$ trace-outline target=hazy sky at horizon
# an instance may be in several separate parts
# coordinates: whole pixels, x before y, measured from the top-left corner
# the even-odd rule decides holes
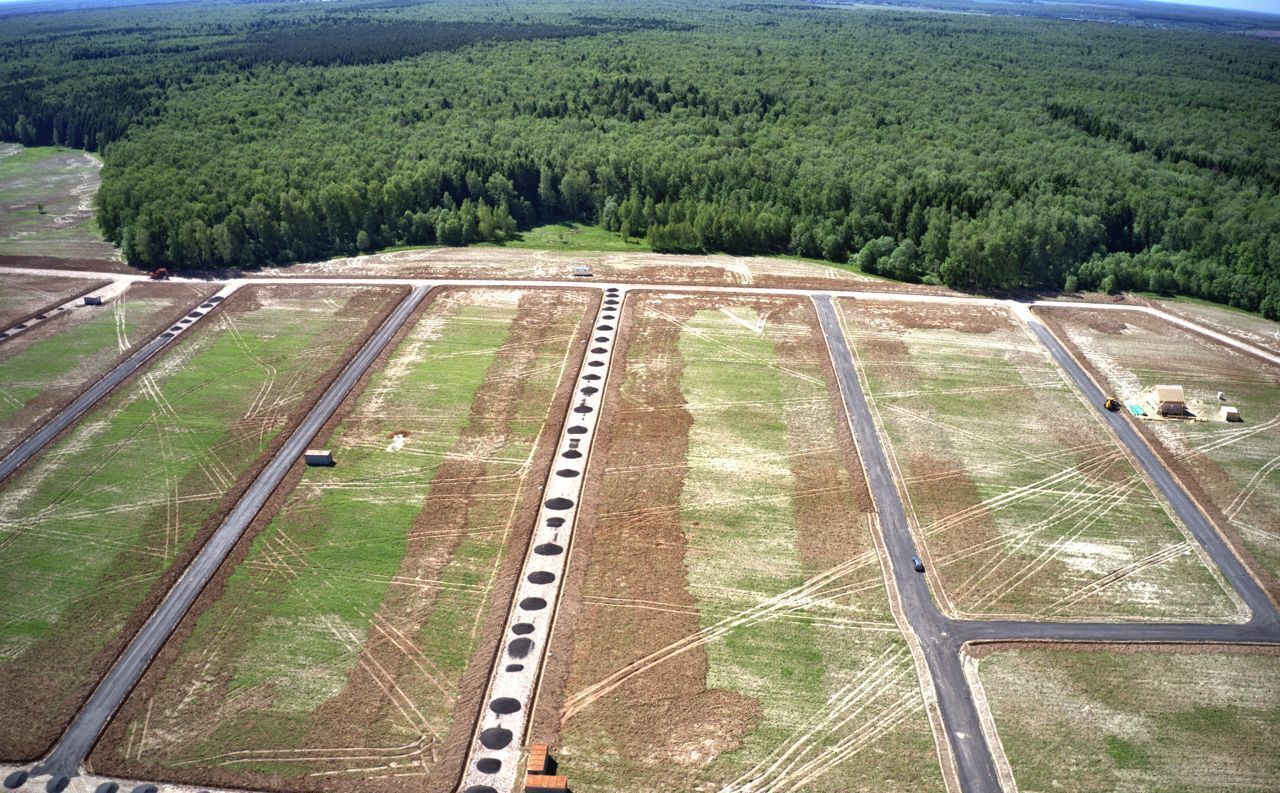
[[[1280,0],[1156,0],[1154,1],[1183,5],[1202,6],[1229,9],[1265,12],[1280,15]],[[22,2],[22,0],[0,0],[0,4]],[[1099,2],[1105,2],[1105,0],[1095,0]]]

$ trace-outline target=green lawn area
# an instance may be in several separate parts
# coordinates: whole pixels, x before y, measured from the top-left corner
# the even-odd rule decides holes
[[[683,368],[679,387],[691,419],[687,471],[678,504],[685,540],[685,575],[703,637],[697,651],[707,653],[705,688],[731,694],[716,701],[735,703],[734,734],[745,724],[740,747],[720,753],[708,749],[727,739],[713,714],[689,714],[689,718],[708,718],[715,733],[670,759],[620,757],[609,736],[580,713],[565,733],[561,758],[576,787],[585,791],[798,789],[832,791],[944,789],[911,655],[889,614],[879,567],[862,514],[854,512],[844,536],[823,535],[835,516],[819,511],[802,520],[800,501],[814,498],[815,481],[801,476],[807,457],[836,458],[837,487],[847,487],[849,473],[833,439],[837,414],[820,367],[825,348],[804,343],[815,333],[803,303],[760,310],[746,305],[699,311],[681,323],[678,349]],[[827,507],[851,509],[847,500]],[[659,665],[646,674],[663,675]]]
[[[500,247],[592,252],[647,252],[651,250],[643,237],[624,241],[620,234],[608,231],[601,227],[574,222],[563,222],[534,227],[519,233],[517,239],[502,243]]]
[[[0,729],[0,755],[19,758],[52,736],[91,681],[100,651],[116,643],[127,617],[147,598],[155,582],[183,552],[237,478],[265,449],[319,375],[329,369],[368,321],[367,316],[340,316],[351,291],[326,290],[326,301],[271,288],[250,290],[261,303],[241,312],[245,293],[229,299],[225,308],[150,366],[149,370],[85,415],[75,428],[5,484],[0,493],[0,528],[6,536],[0,555],[0,689],[28,703],[14,712],[14,729]]]
[[[320,772],[343,790],[358,786],[376,757],[412,746],[409,772],[422,778],[431,771],[453,722],[460,681],[473,656],[499,564],[505,554],[515,506],[567,355],[567,343],[586,306],[585,296],[466,290],[437,297],[364,390],[355,407],[322,445],[335,451],[336,467],[308,469],[280,512],[257,537],[217,601],[202,613],[149,699],[131,702],[100,759],[116,767],[140,759],[149,767],[182,768],[185,774],[231,773],[255,788],[271,777],[306,777]],[[309,761],[296,752],[301,748],[367,746],[367,752],[337,748]]]
[[[105,373],[122,352],[122,343],[135,346],[146,340],[142,335],[156,332],[156,322],[173,314],[180,307],[194,303],[198,295],[195,290],[176,289],[170,296],[124,297],[103,308],[76,309],[40,328],[0,346],[0,451],[10,448],[24,432],[41,421],[84,386]]]
[[[66,301],[73,295],[99,285],[104,285],[106,281],[96,282],[76,278],[48,277],[40,275],[24,275],[0,274],[0,329],[7,328],[22,318],[44,308]]]
[[[941,601],[964,617],[1086,618],[1228,620],[1240,617],[1239,609],[1194,540],[1175,520],[1095,415],[1087,407],[1033,338],[1003,310],[984,307],[898,307],[846,301],[842,306],[900,474],[899,482],[917,532],[923,538]]]
[[[1273,791],[1280,776],[1280,753],[1274,751],[1280,736],[1280,657],[1208,651],[1185,654],[1161,652],[1122,653],[1041,649],[998,652],[980,661],[979,672],[1006,753],[1020,791],[1119,791],[1173,793],[1207,793],[1211,791]]]

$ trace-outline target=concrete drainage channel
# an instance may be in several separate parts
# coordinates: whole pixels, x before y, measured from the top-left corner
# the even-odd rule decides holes
[[[0,461],[0,481],[6,478],[111,391],[176,338],[185,332],[241,286],[240,281],[226,286],[199,306],[191,311],[179,322],[157,335],[95,383],[45,424],[37,429]]]
[[[473,740],[460,788],[463,793],[504,793],[517,789],[517,775],[528,718],[545,655],[566,566],[567,551],[574,528],[589,454],[599,419],[624,293],[618,286],[608,287],[591,332],[591,342],[580,370],[554,463],[547,479],[534,533],[509,613],[502,649],[491,673],[484,706]]]
[[[132,281],[120,280],[78,296],[62,304],[20,322],[0,331],[0,342],[10,339],[24,332],[32,329],[49,320],[83,306],[101,306],[122,293],[131,285]]]

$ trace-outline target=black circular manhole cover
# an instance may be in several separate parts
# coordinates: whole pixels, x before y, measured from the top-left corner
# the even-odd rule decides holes
[[[603,354],[608,352],[608,349],[604,347],[595,347],[590,350],[591,353],[596,354]]]
[[[194,318],[202,316],[203,312],[199,311],[192,311],[187,314],[187,317]]]
[[[220,302],[224,300],[224,296],[217,296],[210,298],[210,302],[216,303]]]
[[[556,472],[558,476],[562,477],[567,478],[575,477],[579,475],[578,471],[573,469],[569,469],[561,469]]]
[[[95,793],[116,793],[119,789],[118,783],[112,782],[104,782],[95,789]]]
[[[547,556],[557,555],[563,552],[562,546],[554,543],[546,543],[537,545],[534,550],[536,554]]]
[[[510,743],[513,737],[512,731],[499,727],[494,727],[483,730],[480,735],[480,742],[486,748],[492,750],[500,750],[507,747]]]
[[[583,426],[575,426],[568,429],[566,433],[573,435],[579,435],[586,434],[588,430]]]
[[[489,705],[490,709],[495,713],[501,715],[507,715],[515,713],[519,711],[521,706],[518,700],[510,697],[499,697],[491,701]]]
[[[505,667],[505,671],[510,673],[514,673],[519,672],[524,670],[524,664],[514,663],[513,664],[509,664]]]
[[[594,342],[606,342],[610,340],[608,336],[599,336],[594,338]]]
[[[133,789],[132,793],[157,793],[158,789],[155,785],[149,784],[144,784],[138,786]]]
[[[577,459],[583,456],[582,452],[575,450],[568,450],[562,454],[562,457],[566,459]]]
[[[580,414],[587,414],[593,412],[593,408],[585,405],[580,405],[574,408],[574,412]]]
[[[47,319],[47,315],[43,314],[39,314],[34,318],[39,320],[43,320]]]
[[[175,325],[169,329],[170,331],[177,332],[182,330],[182,326]]]
[[[16,324],[18,325],[13,326],[13,330],[22,330],[26,328],[28,326],[25,324]]]
[[[555,574],[548,571],[534,571],[527,576],[527,580],[534,584],[543,585],[552,583],[555,579]]]
[[[606,314],[602,316],[602,319],[607,320],[614,320],[617,316],[613,314]]]
[[[530,623],[518,623],[512,626],[512,632],[518,635],[526,635],[533,632],[535,629],[534,625]]]
[[[60,793],[68,787],[70,780],[67,776],[63,775],[52,778],[48,782],[45,789],[50,793]]]
[[[601,375],[592,373],[583,376],[583,379],[589,381],[597,381],[601,379]]]
[[[570,499],[562,497],[555,497],[544,502],[544,506],[549,509],[558,510],[566,510],[572,508],[575,503]]]
[[[618,300],[614,299],[610,299],[603,302],[605,306],[614,306],[618,305]]]
[[[512,641],[508,644],[508,652],[511,657],[517,659],[522,659],[526,657],[533,647],[533,640],[526,638],[519,638]]]
[[[591,361],[588,365],[592,367],[599,367],[605,364],[601,361]]]
[[[614,329],[612,325],[603,324],[598,326],[597,325],[597,330],[602,331],[611,331]]]
[[[476,762],[475,766],[480,772],[488,774],[496,774],[501,768],[502,764],[500,760],[496,758],[482,758]]]
[[[175,334],[174,332],[170,331],[169,331],[162,334],[160,335],[164,338],[172,338]]]
[[[22,786],[27,781],[28,773],[22,770],[17,770],[7,775],[4,781],[4,786],[9,789],[16,789]]]
[[[580,393],[591,395],[596,393],[600,390],[596,387],[592,386],[587,386],[580,389]]]
[[[484,785],[474,785],[466,788],[462,793],[497,793],[496,789],[490,786]]]
[[[529,611],[533,611],[540,610],[546,607],[547,603],[544,599],[536,597],[528,597],[519,602],[519,608]]]
[[[201,304],[200,308],[208,309],[209,308],[213,307],[214,304],[210,302],[202,304]]]
[[[553,528],[557,528],[565,524],[565,519],[560,517],[551,517],[546,520],[546,525]]]

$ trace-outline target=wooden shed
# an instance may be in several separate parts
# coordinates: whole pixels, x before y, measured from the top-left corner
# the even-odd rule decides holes
[[[1242,422],[1242,418],[1238,409],[1233,406],[1221,406],[1219,413],[1219,419],[1228,422]]]
[[[304,453],[304,460],[308,466],[334,466],[334,461],[331,450],[308,449]]]
[[[1187,414],[1184,393],[1182,385],[1156,385],[1152,390],[1151,402],[1157,414],[1163,416],[1182,416]]]

